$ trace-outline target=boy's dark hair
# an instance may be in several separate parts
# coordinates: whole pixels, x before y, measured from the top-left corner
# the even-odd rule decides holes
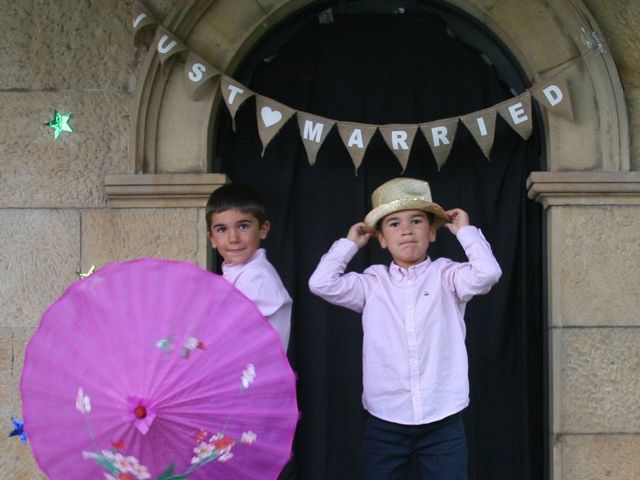
[[[435,215],[431,212],[424,211],[429,222],[430,227],[431,225],[432,227],[435,221]],[[376,231],[382,231],[382,221],[384,217],[378,221],[375,226]]]
[[[267,219],[266,210],[261,198],[256,191],[251,188],[245,186],[232,184],[226,184],[215,190],[209,197],[206,208],[206,213],[207,231],[210,231],[212,224],[212,217],[214,213],[218,213],[233,209],[250,214],[257,218],[261,227]]]

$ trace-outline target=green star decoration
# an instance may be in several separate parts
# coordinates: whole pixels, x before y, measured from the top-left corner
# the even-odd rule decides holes
[[[67,124],[71,116],[71,113],[67,113],[66,115],[62,115],[55,110],[54,111],[54,119],[48,122],[46,125],[54,129],[54,139],[58,138],[62,131],[73,132],[72,128]]]

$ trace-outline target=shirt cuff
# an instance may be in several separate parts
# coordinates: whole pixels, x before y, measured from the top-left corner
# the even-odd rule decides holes
[[[352,241],[346,238],[342,238],[336,241],[335,241],[330,250],[331,252],[339,255],[350,260],[358,251],[358,246]]]
[[[472,225],[468,225],[463,227],[459,229],[456,236],[463,248],[470,245],[476,241],[481,240],[486,242],[486,240],[480,229]]]

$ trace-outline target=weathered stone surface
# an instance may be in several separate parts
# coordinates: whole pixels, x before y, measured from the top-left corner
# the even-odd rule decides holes
[[[77,278],[76,274],[79,264],[79,248],[80,216],[78,212],[63,210],[0,210],[0,292],[0,326],[36,326],[45,308],[62,293],[71,282]]]
[[[570,435],[563,435],[557,441],[562,456],[561,461],[562,467],[560,480],[637,480],[640,470],[640,435],[600,435],[596,436]]]
[[[22,418],[19,385],[24,359],[24,351],[27,343],[31,337],[35,328],[0,327],[0,408],[5,409],[7,414],[5,417],[12,416]]]
[[[195,119],[211,118],[212,98],[207,96],[196,102],[191,99],[187,93],[182,65],[178,64],[172,71],[166,87],[166,94],[160,114],[157,143],[158,155],[156,160],[158,172],[167,173],[207,173],[207,149],[210,142],[209,127],[208,122],[200,122]]]
[[[12,417],[23,418],[22,414],[19,388],[19,384],[24,358],[24,349],[32,334],[33,329],[15,328],[0,328],[0,415],[7,420]],[[16,436],[0,441],[0,478],[7,479],[37,480],[46,478],[38,468],[31,452],[31,448],[22,444]]]
[[[107,263],[148,256],[149,257],[186,260],[204,267],[206,263],[206,225],[198,209],[183,208],[157,210],[147,209],[99,210],[87,210],[82,212],[82,269],[87,270],[92,264],[99,268]]]
[[[546,113],[548,126],[547,131],[548,165],[550,171],[585,171],[601,169],[602,158],[602,134],[598,120],[598,107],[594,100],[593,86],[590,79],[586,76],[582,64],[576,64],[569,68],[565,73],[571,96],[575,121],[572,122],[552,113]]]
[[[631,170],[640,170],[640,87],[629,87],[625,89],[625,96],[627,104],[629,119]]]
[[[551,280],[551,321],[554,326],[598,326],[629,325],[640,326],[640,298],[638,291],[640,280],[640,206],[599,206],[595,207],[552,207],[548,212],[550,243],[549,260]]]
[[[136,50],[133,44],[130,22],[130,2],[117,1],[101,2],[79,2],[75,0],[26,0],[22,1],[0,0],[0,29],[5,37],[12,40],[0,42],[0,90],[17,89],[35,90],[52,89],[110,89],[125,90],[129,88],[136,68]]]
[[[93,92],[89,93],[68,92],[52,93],[13,93],[0,93],[0,114],[5,121],[0,139],[0,157],[2,161],[0,172],[0,208],[13,207],[49,208],[54,207],[93,207],[107,204],[104,189],[104,176],[109,173],[127,173],[127,157],[129,134],[129,94],[120,92],[106,93]],[[63,132],[55,141],[52,128],[44,125],[52,119],[54,109],[64,114],[71,112],[72,116],[69,123],[74,133]]]
[[[490,28],[494,28],[497,33],[505,35],[502,40],[512,49],[525,57],[530,68],[536,73],[551,68],[576,56],[578,52],[575,46],[567,36],[563,25],[561,25],[553,3],[539,0],[522,2],[518,1],[498,1],[489,10],[486,23]]]
[[[635,0],[617,0],[614,7],[611,1],[605,0],[585,0],[585,4],[596,20],[604,35],[608,49],[615,60],[622,82],[627,86],[640,87],[640,50],[638,46],[640,42],[640,3]]]
[[[554,342],[553,368],[554,382],[554,433],[640,433],[640,374],[640,328],[628,327],[624,328],[565,328],[553,330]]]

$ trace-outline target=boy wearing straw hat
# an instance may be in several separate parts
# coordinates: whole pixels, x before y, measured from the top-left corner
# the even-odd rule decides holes
[[[467,480],[467,448],[461,412],[469,403],[469,388],[464,316],[466,304],[475,295],[487,293],[501,276],[501,270],[487,241],[478,229],[470,225],[467,213],[460,209],[445,211],[432,200],[428,183],[418,179],[396,178],[378,187],[372,194],[372,208],[363,222],[353,224],[345,238],[338,240],[323,257],[309,281],[311,291],[327,301],[362,313],[363,332],[363,405],[369,414],[365,427],[362,454],[363,479],[406,479],[410,457],[415,454],[419,460],[422,479]],[[344,273],[348,263],[375,233],[383,249],[388,249],[394,261],[389,265],[373,265],[360,274],[354,272]],[[461,263],[444,258],[432,260],[427,255],[428,247],[436,238],[436,229],[443,225],[455,235],[464,249],[469,261]]]

